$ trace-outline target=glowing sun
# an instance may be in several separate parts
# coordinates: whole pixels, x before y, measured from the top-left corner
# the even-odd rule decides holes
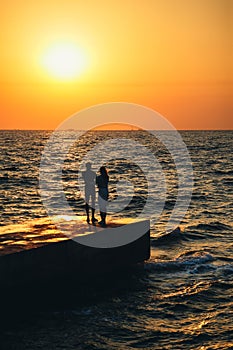
[[[86,59],[85,54],[74,45],[70,44],[56,44],[58,45],[51,46],[46,52],[43,57],[43,64],[47,71],[52,75],[57,78],[63,79],[67,79],[74,78],[82,73],[85,68],[86,64]]]

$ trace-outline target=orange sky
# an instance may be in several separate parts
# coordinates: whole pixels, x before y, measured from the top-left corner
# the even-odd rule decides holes
[[[1,32],[0,37],[1,57],[0,74],[1,114],[0,129],[54,129],[66,118],[83,108],[96,104],[117,101],[123,101],[141,104],[154,109],[164,116],[178,129],[233,129],[232,107],[233,101],[232,90],[232,51],[232,0],[123,0],[113,1],[43,0],[37,1],[9,0],[1,2],[0,9]],[[85,65],[78,74],[67,78],[56,76],[45,67],[43,61],[49,49],[60,44],[67,44],[77,48],[85,58]]]

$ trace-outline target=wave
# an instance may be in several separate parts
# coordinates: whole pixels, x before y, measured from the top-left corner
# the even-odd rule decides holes
[[[180,241],[185,239],[185,237],[180,228],[181,227],[177,227],[174,231],[168,233],[161,236],[157,238],[153,238],[151,241],[152,245],[157,246],[167,245],[179,243]]]
[[[176,203],[176,200],[174,199],[170,200],[166,200],[164,207],[164,210],[169,210],[173,209]]]
[[[209,293],[208,292],[211,287],[212,283],[208,281],[202,281],[198,282],[194,282],[188,285],[184,285],[177,289],[171,292],[165,293],[161,294],[163,295],[155,296],[154,299],[155,299],[164,301],[165,299],[178,298],[182,298],[182,300],[185,298],[189,298],[190,296],[199,294],[205,292]]]
[[[173,260],[158,262],[153,262],[149,261],[149,262],[145,264],[145,270],[147,270],[153,272],[153,271],[160,272],[174,272],[187,270],[191,270],[192,274],[193,273],[197,271],[195,270],[204,264],[205,268],[208,269],[212,269],[212,266],[211,266],[207,264],[206,263],[214,261],[214,257],[211,254],[202,252],[192,251],[180,255],[180,256]]]
[[[233,180],[229,179],[223,179],[222,181],[224,185],[231,186],[233,185]]]
[[[206,237],[213,238],[217,237],[212,233],[221,232],[228,232],[232,231],[232,227],[229,225],[217,221],[217,222],[204,223],[200,223],[196,225],[192,225],[186,226],[182,231],[179,226],[173,231],[155,238],[152,238],[151,241],[152,246],[156,247],[158,246],[178,244],[184,241],[202,240],[208,238]]]
[[[192,197],[192,201],[204,201],[208,198],[207,197],[206,195],[193,193]]]
[[[229,278],[233,279],[233,264],[225,264],[221,266],[218,266],[217,269],[217,273],[221,278],[226,277],[231,277]],[[233,288],[232,283],[230,287],[231,288]],[[229,283],[227,286],[229,287]]]
[[[233,170],[215,170],[215,174],[224,175],[233,175]]]
[[[196,225],[191,225],[186,227],[186,230],[209,231],[228,231],[232,230],[232,228],[231,226],[218,221],[214,222],[206,223],[200,223]]]

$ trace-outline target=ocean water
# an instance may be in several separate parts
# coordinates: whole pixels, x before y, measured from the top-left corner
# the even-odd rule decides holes
[[[233,231],[233,131],[182,131],[181,135],[189,151],[193,168],[194,180],[192,199],[187,212],[177,230],[166,232],[165,228],[177,199],[178,180],[174,161],[165,147],[152,135],[143,131],[99,131],[85,134],[70,148],[63,165],[62,179],[65,196],[74,213],[81,216],[84,212],[84,202],[78,180],[79,166],[94,146],[112,139],[130,139],[143,145],[154,154],[160,165],[166,181],[166,197],[163,197],[163,181],[154,180],[155,195],[155,203],[165,202],[159,220],[151,224],[151,259],[145,263],[143,268],[104,286],[83,300],[74,298],[62,307],[58,305],[49,310],[36,311],[34,317],[8,328],[4,331],[1,349],[162,349],[197,349],[201,350],[214,349],[233,349]],[[0,205],[1,211],[0,230],[27,221],[48,216],[41,199],[38,179],[42,152],[51,132],[47,131],[0,131],[1,152],[0,157],[1,170],[0,175]],[[117,185],[119,180],[124,181],[120,193],[120,200],[127,205],[118,212],[111,213],[111,217],[138,217],[142,212],[151,191],[148,186],[147,178],[137,163],[135,150],[129,148],[124,150],[126,154],[130,154],[131,160],[119,156],[116,151],[106,162],[110,177],[110,201],[114,210],[114,202],[119,196]],[[47,196],[47,204],[62,210],[58,204],[60,199],[56,192],[51,191]],[[52,171],[49,175],[49,185],[56,187],[57,176]],[[65,131],[63,136],[67,138],[72,131]],[[133,197],[129,195],[133,187]]]

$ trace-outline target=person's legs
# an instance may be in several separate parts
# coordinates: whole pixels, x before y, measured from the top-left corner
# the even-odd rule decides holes
[[[87,216],[86,220],[89,224],[90,220],[89,215],[89,205],[87,202],[85,205],[86,214],[86,218]]]
[[[99,222],[102,226],[106,226],[106,203],[107,197],[105,192],[103,191],[104,192],[100,193],[98,198],[100,211],[101,221]]]
[[[93,224],[98,221],[95,217],[95,206],[96,198],[95,189],[91,195],[91,199],[92,205],[91,210],[92,208],[92,222]]]
[[[89,213],[89,207],[90,209],[89,203],[90,195],[87,190],[86,192],[85,190],[85,200],[86,204],[85,202],[86,218],[87,216],[86,220],[88,224],[90,222]]]
[[[104,210],[102,214],[103,218],[103,224],[106,225],[106,216],[107,214]]]
[[[92,208],[92,222],[93,224],[98,221],[95,217],[95,210],[96,209]]]

